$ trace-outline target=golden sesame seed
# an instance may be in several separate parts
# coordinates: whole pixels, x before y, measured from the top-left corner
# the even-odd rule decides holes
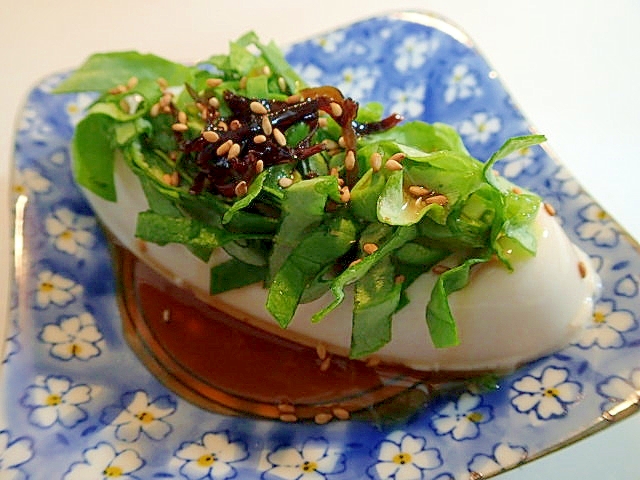
[[[293,180],[291,178],[287,177],[283,177],[279,179],[278,184],[283,188],[287,188],[293,184]]]
[[[339,117],[343,114],[343,110],[341,106],[337,103],[335,102],[331,102],[330,105],[331,112],[334,117]]]
[[[260,134],[253,137],[253,142],[257,144],[260,144],[266,142],[267,138],[265,135]]]
[[[331,358],[330,356],[326,356],[321,362],[320,367],[320,371],[325,372],[329,369],[331,362]]]
[[[156,117],[159,115],[160,111],[160,105],[157,103],[155,103],[151,108],[150,110],[150,114],[152,117]]]
[[[227,156],[229,159],[235,158],[239,155],[241,150],[241,146],[237,143],[233,143],[230,148],[228,153]]]
[[[277,128],[275,128],[272,133],[273,133],[274,138],[279,145],[281,146],[285,146],[287,142],[285,135]]]
[[[340,136],[338,140],[338,144],[341,148],[345,148],[346,144],[345,140],[343,136]]]
[[[279,417],[280,420],[284,422],[292,423],[297,421],[298,419],[296,415],[292,414],[281,414]]]
[[[340,200],[344,203],[346,203],[350,201],[350,191],[348,186],[343,186],[340,190]]]
[[[238,197],[242,197],[246,195],[248,190],[248,187],[246,181],[240,181],[235,187],[234,192]]]
[[[339,177],[339,172],[337,168],[338,167],[332,167],[329,172],[331,176]]]
[[[182,123],[173,123],[171,127],[173,131],[180,132],[184,132],[188,130],[188,126]]]
[[[202,134],[203,137],[207,142],[214,143],[218,141],[220,137],[219,136],[216,132],[210,130],[208,131],[204,131]]]
[[[129,90],[134,89],[138,84],[138,78],[134,76],[133,76],[128,79],[126,86]]]
[[[515,185],[512,189],[512,192],[515,194],[519,195],[519,194],[523,193],[523,191],[520,187],[516,186]]]
[[[226,154],[230,149],[234,142],[230,139],[223,143],[217,148],[216,153],[217,155],[221,156]]]
[[[350,171],[354,169],[356,165],[356,159],[353,150],[349,150],[346,154],[345,157],[344,162],[346,170]]]
[[[556,211],[554,207],[550,204],[545,202],[543,204],[545,210],[550,216],[554,216],[556,215]]]
[[[138,250],[142,253],[146,253],[148,249],[147,246],[147,242],[141,239],[137,238],[136,241],[137,246]]]
[[[334,150],[338,148],[339,146],[336,142],[330,139],[323,139],[322,142],[328,150]]]
[[[370,157],[369,161],[370,165],[374,172],[378,172],[381,169],[382,165],[382,155],[378,152],[374,152]]]
[[[438,275],[450,270],[450,267],[441,264],[437,264],[431,269],[433,273]]]
[[[264,169],[264,164],[263,160],[258,160],[256,163],[255,167],[256,171],[258,174],[262,172]]]
[[[169,323],[171,319],[171,313],[169,309],[165,309],[164,311],[163,309],[162,318],[164,323]]]
[[[229,130],[228,124],[227,123],[223,121],[219,121],[217,125],[218,128],[226,132],[227,131]]]
[[[328,119],[323,117],[318,119],[318,126],[321,128],[326,128],[328,125]]]
[[[414,196],[419,197],[425,196],[431,194],[430,190],[429,190],[422,186],[417,185],[413,185],[409,187],[409,193]]]
[[[363,250],[365,253],[370,255],[378,250],[378,246],[374,243],[367,243],[363,245]]]
[[[164,175],[163,173],[162,179],[163,183],[164,183],[167,185],[171,185],[171,175],[167,173],[165,173]]]
[[[127,87],[124,85],[117,85],[109,90],[108,93],[116,95],[127,91]]]
[[[257,101],[252,101],[249,106],[251,111],[256,114],[263,115],[267,114],[269,112],[268,111],[265,106],[261,103]]]
[[[156,81],[161,90],[167,89],[169,85],[167,80],[163,77],[158,77]]]
[[[341,407],[336,407],[332,409],[332,413],[337,419],[342,420],[348,420],[350,417],[350,413],[345,409]]]
[[[278,80],[278,85],[281,91],[286,91],[287,87],[286,81],[283,77],[279,76],[277,82]]]
[[[353,261],[349,264],[348,268],[355,266],[361,262],[362,260],[363,259],[359,258]]]
[[[246,87],[248,80],[247,76],[244,76],[240,79],[239,84],[239,88],[243,89],[246,88]]]
[[[242,125],[240,121],[237,119],[233,119],[229,124],[229,129],[233,131],[236,130],[238,130]]]
[[[587,268],[586,264],[582,261],[578,262],[578,270],[580,274],[581,278],[586,278],[587,274]]]
[[[329,422],[330,422],[333,417],[334,416],[330,413],[326,412],[322,412],[317,414],[314,416],[314,422],[319,425],[323,425],[328,423]]]
[[[365,365],[372,368],[378,366],[381,362],[379,358],[375,357],[371,357],[367,359]]]
[[[220,103],[217,97],[211,97],[210,99],[209,97],[208,103],[210,106],[216,109],[218,109],[220,105]]]
[[[316,351],[317,355],[320,360],[324,360],[325,359],[327,355],[327,351],[326,346],[322,343],[318,343],[316,346]]]
[[[261,122],[261,126],[263,131],[267,136],[271,134],[273,130],[272,127],[269,117],[267,115],[263,115]]]
[[[121,109],[124,113],[130,113],[131,108],[130,105],[125,98],[122,98],[119,103],[119,105]]]
[[[184,111],[180,111],[179,113],[178,111],[178,122],[184,124],[186,124],[188,119],[187,120],[187,115]]]
[[[286,102],[288,104],[294,104],[298,103],[302,100],[302,96],[299,94],[294,94],[287,97]]]
[[[434,203],[442,206],[446,205],[448,202],[448,198],[444,195],[440,194],[425,198],[422,200],[427,204],[434,204]]]
[[[268,76],[271,75],[271,70],[269,66],[267,65],[265,65],[262,69],[263,74]]]
[[[223,80],[220,78],[208,78],[206,81],[206,86],[210,88],[214,88],[218,86],[223,83]]]
[[[179,185],[180,181],[180,176],[178,172],[177,171],[173,171],[171,174],[170,179],[170,185],[176,187]]]
[[[397,162],[400,162],[406,158],[406,154],[405,154],[401,152],[397,152],[388,158],[390,159],[388,160],[393,160]]]
[[[283,413],[295,413],[296,409],[295,406],[289,403],[279,403],[277,407],[280,412]]]
[[[397,275],[394,279],[395,284],[399,284],[403,283],[406,279],[406,277],[405,276],[400,274],[401,275]]]
[[[385,168],[388,170],[395,171],[402,170],[403,168],[401,164],[397,161],[392,159],[390,159],[385,162]]]

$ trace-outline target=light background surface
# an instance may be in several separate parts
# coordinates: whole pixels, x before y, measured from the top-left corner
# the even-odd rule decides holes
[[[593,1],[559,0],[477,2],[473,0],[369,1],[325,0],[270,1],[182,0],[95,0],[81,3],[76,0],[27,0],[11,3],[0,0],[0,332],[4,332],[7,305],[11,234],[9,198],[14,122],[29,89],[40,79],[54,72],[72,68],[96,51],[131,49],[151,52],[176,60],[192,61],[226,49],[227,42],[252,28],[265,40],[273,39],[281,46],[371,16],[397,10],[431,11],[442,15],[466,31],[499,74],[521,109],[541,133],[546,135],[553,151],[600,204],[636,238],[640,238],[640,53],[640,2],[629,0]],[[563,479],[640,479],[640,413],[592,437],[499,477],[504,480]]]

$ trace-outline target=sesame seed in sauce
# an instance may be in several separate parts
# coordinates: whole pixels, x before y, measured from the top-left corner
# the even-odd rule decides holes
[[[367,359],[365,365],[368,367],[373,368],[377,366],[381,363],[379,358],[375,357],[371,357]]]
[[[587,266],[583,261],[579,261],[581,262],[578,262],[578,270],[580,274],[581,278],[586,278],[587,274]]]
[[[214,88],[222,84],[223,82],[223,80],[219,78],[208,78],[206,81],[206,86],[210,88]]]
[[[183,123],[174,123],[171,127],[173,131],[180,132],[184,132],[188,130],[188,126]]]
[[[345,156],[344,162],[346,170],[350,171],[354,169],[356,164],[356,159],[353,150],[348,150]]]
[[[179,113],[178,111],[178,122],[184,124],[186,124],[188,119],[187,120],[187,115],[184,111],[180,111]]]
[[[165,173],[164,175],[163,173],[162,179],[163,183],[164,183],[167,185],[171,185],[171,175],[167,173]]]
[[[323,139],[322,142],[328,150],[334,150],[338,148],[339,146],[336,142],[330,139]]]
[[[554,207],[550,204],[545,202],[543,205],[545,210],[550,216],[554,216],[556,215],[556,211]]]
[[[239,88],[244,89],[245,89],[247,84],[248,80],[247,76],[244,76],[240,79],[239,84]]]
[[[256,171],[258,174],[262,172],[264,169],[264,164],[263,160],[258,160],[256,163],[255,167]]]
[[[295,413],[295,406],[291,404],[287,403],[279,403],[277,407],[280,412],[283,413]]]
[[[382,155],[378,152],[374,152],[370,157],[369,161],[370,165],[374,172],[378,172],[381,169],[382,165]]]
[[[287,88],[286,80],[282,77],[278,77],[278,80],[277,80],[280,90],[284,92]]]
[[[363,251],[369,255],[377,251],[378,250],[378,246],[374,243],[367,243],[363,245]]]
[[[424,202],[427,204],[434,204],[434,203],[442,206],[446,205],[448,202],[448,198],[444,195],[439,194],[441,195],[435,195],[430,197],[424,198]]]
[[[162,318],[164,323],[169,323],[171,319],[171,313],[169,309],[165,309],[162,313]]]
[[[446,271],[450,270],[450,267],[441,264],[437,264],[431,269],[433,273],[439,275],[446,272]]]
[[[301,95],[299,94],[294,94],[287,97],[286,102],[288,104],[295,104],[301,101],[302,99]]]
[[[361,262],[362,260],[363,259],[359,258],[350,263],[348,267],[350,268],[351,267],[355,266]]]
[[[177,171],[173,171],[170,176],[170,185],[176,187],[179,185],[180,181],[180,176],[178,172]]]
[[[235,158],[239,155],[241,150],[241,146],[237,143],[233,143],[230,148],[228,153],[227,156],[229,159]]]
[[[326,412],[322,412],[317,414],[314,416],[314,422],[319,425],[323,425],[328,423],[329,422],[330,422],[333,417],[334,416],[330,413]]]
[[[390,159],[385,162],[385,167],[387,170],[394,171],[398,171],[403,169],[402,165],[397,161],[392,159]]]
[[[330,356],[326,356],[322,361],[319,368],[320,368],[320,371],[325,372],[329,369],[331,362],[331,358]]]
[[[330,105],[331,112],[334,117],[339,117],[343,114],[343,110],[341,106],[337,103],[335,102],[331,102]]]
[[[332,413],[337,419],[342,420],[348,420],[350,417],[350,413],[345,409],[341,407],[336,407],[332,409]]]
[[[291,178],[287,177],[283,177],[279,179],[278,184],[283,188],[287,188],[293,184],[293,180]]]
[[[160,111],[160,107],[159,103],[154,103],[156,104],[153,104],[150,110],[150,114],[152,117],[156,117],[159,115]]]
[[[425,187],[416,185],[413,185],[409,187],[409,193],[414,196],[417,197],[421,197],[431,194],[430,190],[426,189]]]
[[[218,147],[216,151],[216,154],[220,156],[225,155],[230,149],[234,142],[230,139],[229,139]]]
[[[512,191],[513,193],[518,195],[523,193],[523,191],[520,187],[516,186],[515,185],[512,189]]]
[[[159,77],[156,81],[161,90],[167,89],[169,85],[167,80],[163,77]]]
[[[291,423],[297,422],[298,419],[296,415],[292,414],[281,414],[279,417],[280,420],[284,422]]]
[[[343,186],[340,190],[340,200],[344,203],[346,203],[350,201],[350,191],[348,186]]]
[[[216,132],[212,131],[204,131],[202,134],[203,137],[207,142],[214,143],[218,141],[220,137],[219,136]]]
[[[249,106],[251,111],[256,114],[263,115],[267,114],[269,112],[268,111],[265,106],[261,103],[257,101],[252,101]]]
[[[261,125],[262,129],[266,136],[267,135],[271,135],[272,131],[273,131],[271,123],[269,118],[267,115],[263,115],[261,122]]]
[[[211,97],[210,99],[209,97],[208,103],[210,106],[216,109],[218,109],[220,105],[220,103],[217,97]]]
[[[401,152],[398,152],[389,157],[389,160],[394,160],[392,161],[400,162],[406,158],[406,156],[405,154]]]
[[[266,142],[267,138],[265,135],[259,134],[261,135],[257,135],[253,138],[253,142],[257,144],[260,144]]]
[[[279,145],[281,146],[285,146],[287,142],[285,135],[277,128],[275,128],[272,133],[273,133],[274,138]]]
[[[345,148],[346,147],[346,143],[344,137],[342,136],[340,136],[338,140],[338,144],[341,148]]]
[[[133,76],[128,79],[126,86],[128,90],[134,89],[138,84],[138,78],[134,76]]]
[[[327,350],[325,345],[319,342],[316,346],[316,351],[317,355],[320,360],[324,360],[326,358],[327,354]]]
[[[318,126],[321,128],[326,128],[328,125],[328,119],[324,117],[322,117],[318,119]]]

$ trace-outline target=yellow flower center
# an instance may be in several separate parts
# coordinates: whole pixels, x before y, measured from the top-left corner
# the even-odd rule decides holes
[[[152,414],[148,412],[141,412],[135,415],[135,417],[143,423],[147,424],[152,422],[155,418],[154,418],[153,414]]]
[[[77,356],[82,351],[82,347],[79,345],[74,343],[69,346],[70,350],[70,354],[73,356]]]
[[[599,210],[597,214],[597,218],[600,220],[604,220],[607,219],[607,213],[603,210]]]
[[[66,230],[60,234],[59,238],[63,239],[64,240],[68,240],[73,238],[73,232],[70,230]]]
[[[481,413],[477,412],[472,412],[466,416],[468,420],[474,423],[478,423],[482,421],[483,417],[483,415]]]
[[[197,460],[197,464],[202,467],[210,467],[216,460],[216,456],[213,454],[207,454],[200,456]]]
[[[27,189],[22,185],[15,185],[13,188],[14,193],[19,195],[22,194],[26,193]]]
[[[51,394],[47,397],[45,404],[48,406],[55,406],[59,405],[62,401],[61,395]]]
[[[485,131],[487,127],[486,124],[482,123],[477,126],[478,132],[482,133],[483,132]]]
[[[79,110],[79,109],[78,105],[74,104],[69,104],[67,107],[67,112],[70,114],[74,114],[78,112]]]
[[[594,323],[599,324],[605,323],[606,319],[606,315],[604,313],[597,311],[596,310],[593,314],[593,319]]]
[[[53,289],[54,291],[54,286],[52,283],[48,282],[42,282],[40,285],[40,290],[43,292],[51,292]]]
[[[317,470],[318,466],[316,462],[306,461],[301,465],[301,469],[305,472],[314,472]]]
[[[525,156],[529,153],[530,149],[529,147],[524,147],[520,149],[519,148],[518,152],[521,156]]]
[[[543,395],[546,397],[558,397],[559,393],[557,389],[555,388],[550,388],[546,389]]]
[[[393,457],[392,462],[398,464],[403,465],[410,462],[412,458],[410,454],[402,452],[400,452]]]
[[[117,466],[109,466],[105,468],[103,472],[102,472],[105,477],[114,478],[122,476],[124,472],[123,472],[122,468],[121,468]]]

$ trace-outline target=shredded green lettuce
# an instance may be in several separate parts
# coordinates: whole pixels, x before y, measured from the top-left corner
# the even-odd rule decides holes
[[[195,194],[189,188],[197,180],[197,169],[184,159],[171,126],[175,119],[152,111],[163,95],[158,78],[171,90],[174,107],[189,114],[183,138],[197,140],[206,122],[198,115],[193,93],[217,97],[221,116],[230,111],[224,96],[225,91],[257,100],[283,100],[307,87],[274,43],[263,44],[252,31],[230,44],[228,54],[216,55],[199,64],[187,66],[147,54],[120,52],[93,55],[55,90],[58,94],[93,90],[100,95],[76,128],[72,143],[73,171],[77,183],[107,200],[117,201],[114,179],[114,161],[119,155],[139,178],[150,207],[138,217],[136,237],[162,245],[178,242],[206,263],[216,249],[223,248],[232,258],[211,268],[211,294],[215,294],[259,282],[268,290],[266,308],[284,329],[293,321],[299,305],[328,294],[329,302],[312,316],[311,322],[319,322],[345,300],[345,289],[353,288],[351,356],[357,359],[374,353],[391,340],[393,315],[412,301],[407,288],[441,261],[454,254],[459,263],[439,276],[432,291],[420,293],[431,298],[424,313],[433,345],[443,348],[459,344],[456,322],[449,306],[449,295],[467,286],[473,266],[497,257],[510,269],[509,252],[535,255],[536,239],[533,224],[541,200],[529,192],[514,191],[513,185],[494,173],[493,164],[511,153],[545,141],[540,134],[510,139],[484,163],[471,156],[454,128],[441,123],[410,122],[356,138],[357,177],[346,201],[338,177],[345,177],[344,150],[328,148],[301,161],[271,166],[252,179],[244,194],[231,199],[206,190]],[[288,143],[328,141],[338,146],[342,128],[332,119],[312,132],[305,123],[294,124],[285,132]],[[402,170],[372,169],[368,161],[375,152],[385,159],[397,153],[403,154]],[[360,122],[378,122],[383,116],[381,104],[360,105],[356,119]],[[165,177],[177,171],[182,181],[174,186]],[[410,189],[420,187],[430,194],[420,200]],[[216,86],[206,83],[211,76],[221,79]],[[114,86],[130,84],[126,89],[112,90]],[[372,243],[378,248],[372,252],[364,247]],[[446,201],[428,202],[437,195]],[[288,189],[282,178],[292,182]]]

